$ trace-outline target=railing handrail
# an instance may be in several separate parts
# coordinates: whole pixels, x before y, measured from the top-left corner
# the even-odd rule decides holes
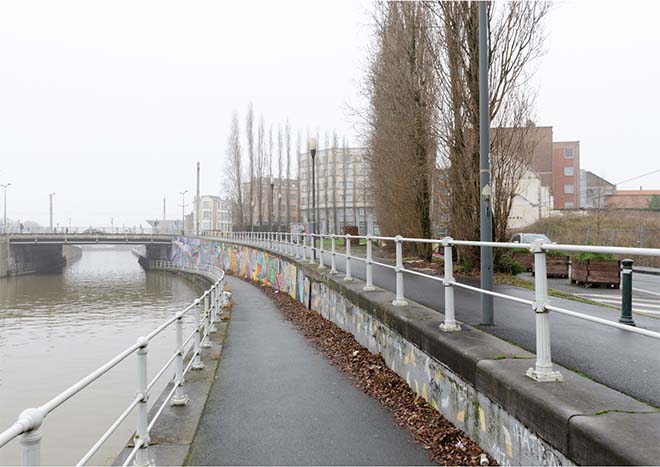
[[[318,269],[324,269],[324,239],[331,239],[331,262],[330,274],[336,274],[335,257],[340,256],[345,257],[345,268],[344,281],[352,281],[351,260],[362,261],[366,267],[364,292],[373,291],[373,264],[395,270],[396,280],[394,306],[407,306],[404,290],[404,278],[406,274],[426,277],[444,284],[444,322],[438,327],[445,332],[461,331],[461,325],[455,320],[454,291],[456,287],[530,306],[535,315],[536,345],[536,365],[528,369],[526,375],[538,382],[563,380],[561,373],[553,368],[551,354],[549,312],[553,311],[570,317],[589,321],[643,336],[660,340],[660,333],[636,327],[632,315],[632,260],[622,261],[624,291],[622,298],[621,318],[616,322],[555,306],[550,303],[548,291],[546,253],[554,251],[605,253],[635,256],[660,256],[660,249],[654,248],[615,247],[584,245],[564,245],[536,240],[532,243],[488,242],[465,240],[457,240],[447,237],[440,239],[409,238],[401,236],[390,237],[366,235],[265,232],[244,232],[236,231],[223,233],[209,238],[232,242],[243,245],[250,245],[295,257],[298,261],[314,263],[319,252]],[[529,250],[534,256],[534,299],[530,300],[458,282],[454,279],[452,249],[456,246],[486,247]],[[406,269],[403,260],[403,242],[437,245],[444,249],[444,277],[432,276],[416,270]],[[372,249],[374,241],[393,242],[397,251],[395,265],[386,264],[373,260]],[[366,257],[351,255],[351,244],[353,240],[366,240]],[[344,239],[345,253],[337,252],[336,239]]]
[[[142,435],[124,465],[128,464],[140,451],[148,445],[148,433],[162,412],[165,406],[179,392],[180,405],[185,405],[188,397],[182,392],[183,376],[189,368],[202,367],[200,347],[204,346],[202,341],[209,338],[209,334],[214,331],[213,323],[217,317],[220,306],[224,306],[224,291],[225,271],[212,265],[200,268],[166,261],[150,261],[150,268],[178,270],[203,275],[213,281],[212,286],[191,304],[157,327],[144,337],[139,337],[136,343],[123,350],[108,361],[57,395],[38,407],[24,410],[10,427],[0,433],[0,448],[20,436],[32,435],[38,442],[27,439],[21,456],[24,465],[39,464],[39,453],[40,427],[47,416],[65,402],[74,397],[131,355],[143,352],[145,360],[148,343],[172,324],[177,323],[177,344],[175,352],[158,372],[151,382],[139,391],[138,395],[83,457],[77,465],[85,465],[102,445],[136,407],[144,404],[142,416],[146,418],[146,402],[148,392],[173,363],[177,362],[177,374],[174,386]],[[196,311],[197,322],[194,332],[184,341],[180,335],[183,317],[192,310]],[[192,350],[187,346],[195,336],[193,354],[185,371],[182,366],[182,358]],[[205,310],[203,319],[199,314],[199,307],[203,302]],[[143,375],[146,379],[146,362]],[[200,336],[204,327],[204,337]],[[138,433],[141,428],[138,422]]]

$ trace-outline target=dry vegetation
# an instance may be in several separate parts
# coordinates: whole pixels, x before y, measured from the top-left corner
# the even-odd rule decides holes
[[[573,244],[592,244],[597,245],[635,247],[660,248],[660,211],[624,211],[600,210],[589,215],[574,214],[557,217],[544,218],[534,224],[524,228],[524,232],[545,233],[552,240],[558,243]],[[635,258],[635,264],[660,267],[660,263],[657,258],[639,258]]]

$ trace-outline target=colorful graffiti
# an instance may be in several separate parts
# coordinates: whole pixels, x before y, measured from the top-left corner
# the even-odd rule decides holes
[[[190,266],[214,265],[223,269],[233,275],[249,279],[272,287],[288,294],[293,298],[304,303],[308,303],[309,291],[301,271],[295,265],[269,253],[241,246],[215,241],[184,237],[177,237],[172,246],[169,257],[170,261]]]

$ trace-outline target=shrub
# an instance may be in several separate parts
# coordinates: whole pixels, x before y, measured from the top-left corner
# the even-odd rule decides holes
[[[575,257],[575,260],[579,263],[585,263],[591,260],[597,261],[614,260],[615,258],[613,254],[609,253],[600,253],[586,252],[582,252]]]
[[[513,275],[519,274],[525,271],[525,268],[508,253],[506,253],[499,256],[495,262],[494,267],[494,271],[497,272]]]

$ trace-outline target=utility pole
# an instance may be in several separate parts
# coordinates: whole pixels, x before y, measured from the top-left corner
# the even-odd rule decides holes
[[[49,193],[50,201],[49,205],[50,207],[50,220],[49,224],[50,228],[50,233],[53,233],[53,197],[56,193],[54,191],[53,193]]]
[[[485,242],[492,242],[492,219],[490,174],[489,151],[490,142],[489,135],[490,126],[488,81],[489,71],[488,42],[487,44],[488,31],[487,2],[483,0],[479,2],[479,99],[480,121],[480,241]],[[488,246],[480,246],[480,275],[481,289],[493,291],[493,270],[492,247]],[[493,299],[491,295],[481,294],[481,325],[494,325],[493,306]]]
[[[197,176],[196,191],[195,214],[196,221],[195,224],[195,235],[198,236],[200,235],[200,162],[197,162]]]
[[[182,227],[181,231],[182,235],[185,235],[185,208],[186,204],[185,203],[185,195],[188,191],[189,190],[185,190],[185,191],[178,193],[182,195],[182,206],[181,204],[182,210]]]
[[[4,234],[6,235],[8,234],[7,219],[7,189],[11,184],[12,183],[9,183],[5,184],[1,184],[0,186],[3,187],[4,191]]]

